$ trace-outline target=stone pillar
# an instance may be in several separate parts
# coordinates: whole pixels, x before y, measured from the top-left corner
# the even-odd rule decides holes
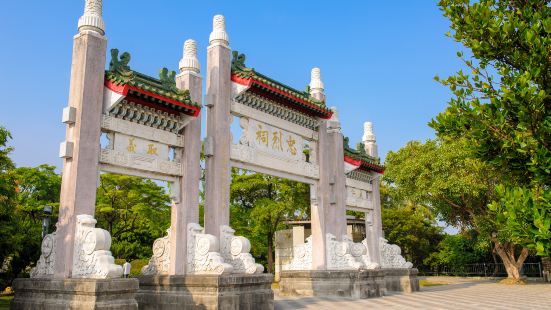
[[[338,116],[337,109],[333,107],[333,117],[329,120],[320,120],[319,133],[319,149],[318,151],[320,171],[319,194],[321,207],[324,211],[325,233],[329,233],[334,235],[339,241],[346,233],[346,191],[344,167],[344,160],[343,137]],[[321,79],[321,74],[319,68],[314,68],[311,73],[310,92],[311,96],[319,100],[325,100],[324,89],[324,85]],[[314,225],[314,221],[319,220],[312,218],[312,225]]]
[[[344,168],[344,156],[343,135],[341,129],[340,122],[338,118],[338,112],[336,107],[332,107],[333,114],[328,123],[329,150],[333,153],[332,156],[331,168],[332,176],[330,176],[331,190],[331,196],[329,209],[330,211],[330,218],[332,219],[334,227],[334,234],[337,238],[337,240],[342,240],[342,238],[347,232],[346,209],[346,178]]]
[[[371,232],[371,238],[368,239],[368,243],[372,243],[374,245],[372,250],[373,254],[370,252],[370,257],[372,261],[379,264],[381,263],[380,259],[379,240],[383,235],[382,228],[381,208],[380,189],[380,174],[372,172],[373,177],[372,184],[373,192],[372,190],[373,208]],[[367,228],[366,233],[367,235]]]
[[[322,183],[318,182],[317,184],[310,186],[311,222],[312,250],[312,270],[324,270],[326,267],[326,244],[325,211],[324,206],[321,202],[322,200],[322,190],[325,186],[322,187]],[[321,169],[321,163],[320,165],[320,171]]]
[[[59,218],[57,225],[56,255],[54,277],[59,279],[71,277],[72,271],[76,221],[76,216],[86,214],[94,216],[95,210],[96,190],[99,176],[98,163],[100,148],[101,120],[107,40],[104,36],[104,26],[102,18],[102,0],[86,0],[84,15],[79,19],[78,26],[79,32],[74,38],[69,98],[68,106],[64,111],[64,121],[67,125],[66,134],[66,140],[61,144],[60,155],[63,159],[62,184],[61,188]]]
[[[320,119],[318,130],[319,131],[318,150],[318,163],[320,170],[320,179],[317,186],[311,186],[311,212],[312,234],[312,268],[315,270],[324,270],[327,268],[326,247],[326,234],[329,233],[340,239],[346,231],[346,219],[344,219],[344,227],[340,227],[337,209],[337,203],[340,197],[337,193],[337,178],[337,169],[335,163],[337,159],[336,142],[336,137],[335,130],[340,131],[340,124],[334,119],[330,120]],[[316,99],[325,102],[324,86],[321,80],[321,73],[319,68],[312,69],[310,85],[310,95]],[[344,189],[341,195],[345,194]],[[342,140],[340,143],[342,149]]]
[[[370,215],[371,219],[368,227],[368,218],[366,215],[366,234],[367,242],[370,247],[370,254],[372,261],[380,264],[379,238],[383,236],[382,227],[381,211],[380,188],[380,175],[377,173],[372,173],[373,180],[372,181],[372,192],[373,210]],[[370,122],[364,122],[364,132],[362,140],[366,152],[370,157],[378,158],[378,148],[376,142],[376,138],[373,131],[373,124]]]
[[[199,188],[200,176],[201,128],[201,115],[192,119],[184,129],[184,147],[177,150],[183,169],[183,176],[179,178],[179,184],[174,184],[176,187],[172,203],[171,213],[170,256],[169,275],[182,275],[186,273],[185,267],[187,260],[187,229],[188,223],[199,223]],[[202,79],[200,75],[200,66],[197,57],[197,49],[195,40],[187,40],[184,44],[183,57],[179,64],[180,73],[176,78],[176,84],[179,89],[186,89],[190,91],[191,98],[194,102],[201,103],[202,99]]]
[[[206,161],[205,210],[205,233],[220,237],[220,225],[229,225],[230,172],[230,149],[231,139],[230,128],[231,122],[230,107],[231,85],[231,51],[229,45],[228,36],[225,29],[225,18],[221,15],[215,15],[213,21],[213,31],[210,35],[207,57],[206,104],[207,112],[206,136],[204,150]]]

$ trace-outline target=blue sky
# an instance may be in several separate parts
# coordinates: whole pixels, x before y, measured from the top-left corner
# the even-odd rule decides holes
[[[206,48],[214,14],[225,14],[231,48],[246,54],[248,66],[298,89],[303,89],[309,82],[311,68],[317,66],[321,68],[329,105],[338,107],[344,133],[354,146],[361,139],[364,120],[373,121],[381,156],[392,150],[397,150],[411,140],[424,140],[435,136],[426,123],[445,107],[450,95],[448,90],[433,80],[434,75],[448,76],[462,67],[455,54],[462,47],[443,35],[450,25],[433,1],[251,1],[170,1],[104,0],[104,17],[109,47],[132,53],[131,68],[156,77],[160,68],[166,66],[176,71],[182,52],[182,44],[188,37],[198,41],[199,59],[203,69],[206,64]],[[0,13],[0,124],[12,132],[15,150],[12,156],[18,166],[33,166],[45,163],[60,166],[62,161],[58,157],[59,142],[64,141],[65,127],[60,121],[62,109],[67,103],[73,34],[77,32],[77,20],[82,13],[84,0],[32,1],[4,1]]]

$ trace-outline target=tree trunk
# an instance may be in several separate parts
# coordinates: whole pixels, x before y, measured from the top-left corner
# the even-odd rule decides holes
[[[495,250],[501,259],[507,272],[509,278],[516,280],[520,280],[520,270],[523,264],[529,253],[528,248],[522,248],[520,255],[515,259],[515,250],[516,244],[509,242],[501,243],[494,235],[491,238],[495,245]]]
[[[267,248],[268,248],[267,265],[268,273],[273,273],[274,258],[273,255],[273,233],[269,232],[271,233],[268,233],[268,239]]]

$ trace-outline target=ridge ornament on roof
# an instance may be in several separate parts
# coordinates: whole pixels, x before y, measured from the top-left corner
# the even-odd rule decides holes
[[[272,100],[290,108],[294,109],[309,115],[328,119],[332,116],[332,111],[326,107],[325,102],[316,99],[306,91],[301,91],[284,84],[258,72],[253,68],[247,68],[245,64],[246,56],[237,51],[233,51],[231,65],[231,80],[236,83],[243,85],[250,86],[249,91],[256,94]]]
[[[358,148],[354,149],[349,146],[349,140],[348,136],[343,138],[344,154],[344,158],[345,162],[349,163],[363,170],[374,171],[380,173],[384,173],[384,166],[380,164],[379,159],[373,157],[368,155],[362,142],[358,143],[357,147]]]
[[[131,69],[129,63],[131,59],[131,55],[127,52],[122,53],[119,58],[119,53],[118,49],[111,49],[111,57],[109,69],[105,74],[105,85],[108,89],[124,96],[130,96],[150,107],[154,107],[173,114],[177,114],[181,113],[192,116],[198,116],[200,112],[201,106],[197,103],[192,101],[188,90],[177,89],[175,80],[176,72],[170,71],[166,68],[161,69],[159,75],[159,79],[154,78]]]

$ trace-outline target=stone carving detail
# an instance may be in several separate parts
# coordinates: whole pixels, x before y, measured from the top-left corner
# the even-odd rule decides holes
[[[367,173],[361,170],[360,171],[356,170],[353,170],[346,174],[347,178],[350,179],[359,181],[371,184],[371,183],[373,180],[373,176],[369,173]]]
[[[110,107],[109,115],[114,117],[132,122],[178,134],[187,125],[191,118],[184,116],[178,116],[152,108],[134,103],[125,99],[118,103]]]
[[[364,266],[361,261],[361,257],[366,251],[362,244],[356,245],[347,236],[343,236],[343,241],[337,241],[335,236],[328,233],[326,236],[326,247],[327,269],[332,270],[357,270]],[[361,250],[359,246],[363,247]]]
[[[100,155],[100,162],[106,164],[145,171],[151,172],[155,172],[167,175],[178,176],[182,176],[182,164],[174,161],[162,160],[150,156],[106,149],[102,149]]]
[[[111,236],[105,229],[95,228],[96,221],[92,215],[77,215],[77,220],[74,246],[73,263],[72,278],[96,278],[100,279],[121,277],[122,273],[122,267],[118,265],[114,264],[114,259],[109,250],[111,245]]]
[[[31,269],[30,278],[49,278],[53,276],[54,271],[55,259],[56,237],[56,231],[51,234],[46,235],[42,241],[41,250],[41,255],[35,267]]]
[[[141,273],[145,275],[168,274],[168,270],[170,261],[170,227],[167,231],[167,236],[162,237],[155,240],[153,244],[153,254],[148,264],[141,269]]]
[[[234,100],[239,103],[269,114],[296,124],[312,130],[317,130],[318,124],[315,118],[288,108],[282,106],[272,101],[251,93],[249,92],[242,92],[236,96]]]
[[[366,190],[354,187],[346,186],[347,195],[346,198],[346,205],[349,207],[355,207],[365,209],[373,209],[372,203]]]
[[[293,247],[293,255],[292,259],[290,263],[282,266],[282,270],[312,270],[312,236],[309,236],[304,244],[297,246]]]
[[[337,241],[334,235],[328,233],[326,236],[326,246],[327,270],[358,270],[363,268],[370,269],[375,269],[380,268],[378,264],[372,262],[369,258],[367,245],[365,241],[361,243],[355,243],[347,236],[343,236],[343,241]],[[312,236],[309,236],[304,244],[293,247],[293,255],[290,263],[281,266],[281,270],[312,270]]]
[[[239,144],[248,146],[249,144],[249,119],[244,117],[241,117],[240,120],[240,127],[242,128],[242,132],[241,136],[239,140]]]
[[[272,155],[262,151],[259,151],[252,147],[240,144],[232,144],[230,157],[234,161],[250,164],[256,166],[268,168],[277,171],[289,173],[302,176],[313,179],[319,179],[319,166],[315,164]]]
[[[413,264],[411,262],[407,262],[401,255],[401,251],[400,247],[394,244],[388,244],[388,241],[384,238],[379,238],[379,243],[381,258],[381,262],[382,268],[412,268]]]
[[[203,229],[199,224],[193,223],[189,223],[187,229],[187,249],[186,274],[218,274],[231,273],[233,267],[229,264],[225,263],[220,253],[218,253],[218,242],[215,236],[203,233]],[[148,264],[142,268],[141,273],[145,275],[161,275],[169,273],[170,255],[170,227],[167,231],[167,236],[157,239],[153,245],[153,255]]]
[[[106,132],[117,133],[121,133],[126,135],[140,138],[177,147],[184,147],[184,140],[182,135],[175,134],[164,130],[154,128],[134,122],[132,122],[106,115],[102,115],[102,130]]]
[[[380,265],[377,263],[372,261],[369,251],[369,248],[367,243],[367,239],[365,239],[362,241],[362,245],[365,247],[366,251],[361,257],[362,261],[367,269],[380,269]]]
[[[203,233],[203,229],[199,224],[193,223],[188,223],[187,240],[187,272],[190,274],[225,274],[230,273],[234,270],[232,265],[224,262],[224,259],[218,251],[219,246],[217,238],[212,235]]]
[[[80,18],[78,22],[78,27],[79,31],[84,30],[92,30],[97,32],[102,35],[104,34],[105,26],[102,17],[102,0],[86,0],[85,3],[84,14]]]
[[[262,273],[264,268],[261,264],[256,264],[254,259],[250,253],[249,254],[251,248],[250,241],[244,237],[234,235],[235,231],[230,227],[223,224],[220,228],[221,233],[220,248],[220,252],[226,262],[230,263],[233,267],[233,273],[245,273],[249,274]]]

